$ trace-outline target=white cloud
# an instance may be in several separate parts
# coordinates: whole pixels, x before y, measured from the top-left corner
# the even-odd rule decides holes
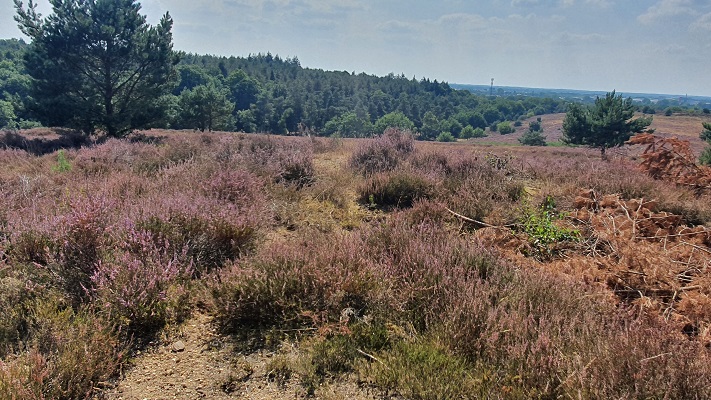
[[[690,30],[695,31],[699,31],[703,32],[707,31],[711,31],[711,12],[703,15],[691,24]]]
[[[558,35],[554,38],[554,43],[564,46],[586,46],[594,44],[598,44],[608,42],[611,36],[597,33],[584,34],[580,34],[567,32],[563,32]]]
[[[637,20],[645,24],[651,24],[656,22],[659,20],[682,16],[691,16],[699,14],[692,8],[693,2],[690,0],[660,0],[658,3],[648,8],[648,10],[637,18]]]
[[[572,7],[576,4],[576,0],[512,0],[510,4],[514,7],[543,6],[548,6],[553,7],[558,6],[564,8]],[[578,0],[581,2],[578,4],[589,4],[600,7],[606,8],[614,4],[614,0]]]
[[[446,26],[450,26],[454,24],[462,27],[475,28],[484,28],[487,24],[487,20],[483,17],[477,14],[456,13],[452,14],[441,15],[436,22],[437,24]]]
[[[600,7],[605,8],[612,6],[614,4],[612,0],[585,0],[585,3],[595,5]],[[571,0],[572,3],[573,0]]]
[[[400,34],[408,34],[417,31],[417,26],[411,23],[397,20],[389,20],[383,23],[382,23],[377,26],[378,30],[379,30],[385,33]]]

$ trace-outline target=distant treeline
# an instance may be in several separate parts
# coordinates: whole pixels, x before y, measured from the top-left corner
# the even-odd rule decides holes
[[[547,97],[484,95],[462,90],[455,90],[446,83],[391,74],[383,77],[345,72],[335,72],[301,67],[298,58],[284,58],[269,53],[238,57],[222,57],[206,55],[182,54],[176,70],[172,92],[161,97],[157,105],[163,117],[149,127],[164,128],[212,130],[327,135],[348,137],[377,135],[390,125],[415,130],[420,139],[432,140],[445,133],[458,137],[479,133],[487,128],[496,130],[499,123],[532,116],[566,111],[568,100]],[[27,44],[18,39],[0,40],[0,127],[31,127],[43,122],[33,112],[32,81],[24,69],[23,52]]]
[[[184,55],[178,68],[182,79],[172,94],[180,97],[201,85],[209,86],[214,85],[227,92],[227,98],[235,105],[230,122],[235,130],[281,133],[307,131],[321,135],[365,136],[380,132],[388,125],[411,127],[418,131],[422,139],[433,139],[442,132],[449,132],[457,138],[466,126],[485,129],[504,121],[513,121],[522,117],[565,111],[566,102],[549,98],[483,96],[453,89],[446,83],[391,74],[384,77],[356,73],[326,71],[301,67],[298,58],[281,58],[268,53],[239,57],[220,57],[189,54]]]

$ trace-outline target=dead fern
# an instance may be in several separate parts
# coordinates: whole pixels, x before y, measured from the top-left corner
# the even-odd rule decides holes
[[[711,189],[711,168],[698,165],[688,141],[675,138],[664,138],[646,133],[633,136],[626,144],[632,145],[647,145],[641,156],[642,162],[639,167],[655,179],[669,181],[678,184],[691,186],[698,189]]]

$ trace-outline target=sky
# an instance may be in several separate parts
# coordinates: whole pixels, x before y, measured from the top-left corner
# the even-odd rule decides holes
[[[174,49],[193,53],[235,56],[271,52],[284,58],[297,56],[304,67],[382,75],[392,73],[453,83],[488,85],[493,77],[497,86],[514,86],[590,90],[711,96],[711,0],[492,0],[484,1],[442,0],[438,1],[408,0],[145,0],[140,2],[150,24],[155,24],[166,11],[174,20]],[[14,9],[11,0],[2,0],[0,7],[0,38],[22,37],[13,20]],[[50,13],[51,8],[46,0],[36,0],[43,15]]]

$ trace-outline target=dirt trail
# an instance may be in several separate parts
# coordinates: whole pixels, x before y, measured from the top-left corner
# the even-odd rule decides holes
[[[249,399],[262,400],[307,398],[306,390],[299,384],[298,373],[285,382],[277,382],[269,376],[271,361],[277,356],[295,359],[300,354],[298,347],[285,344],[277,353],[268,350],[246,353],[239,353],[245,343],[220,333],[209,315],[196,310],[194,314],[173,333],[168,334],[154,346],[135,357],[132,364],[128,365],[115,387],[105,390],[97,396],[97,400],[160,400],[174,399],[183,400],[206,399]],[[315,209],[306,208],[306,212],[297,212],[294,218],[297,226],[319,224],[326,224],[335,229],[344,223],[341,219],[361,219],[360,210],[355,203],[355,194],[349,193],[349,206],[343,215],[322,209],[323,203],[319,203]],[[318,399],[377,399],[394,398],[367,387],[361,387],[353,378],[322,385],[316,391],[314,397]],[[344,160],[345,153],[331,154],[318,154],[314,161],[317,171],[325,183],[323,190],[342,184],[338,172]],[[271,231],[266,240],[289,235],[281,231]],[[318,213],[318,220],[313,223],[308,219],[314,211]]]
[[[299,397],[298,387],[281,387],[267,378],[267,365],[272,354],[260,353],[241,355],[235,353],[230,339],[219,334],[208,315],[197,313],[180,327],[178,333],[151,349],[136,357],[132,366],[128,366],[123,377],[115,388],[106,391],[98,398],[109,400],[178,399],[182,400],[205,399],[231,399],[238,398],[261,399],[279,399]]]

